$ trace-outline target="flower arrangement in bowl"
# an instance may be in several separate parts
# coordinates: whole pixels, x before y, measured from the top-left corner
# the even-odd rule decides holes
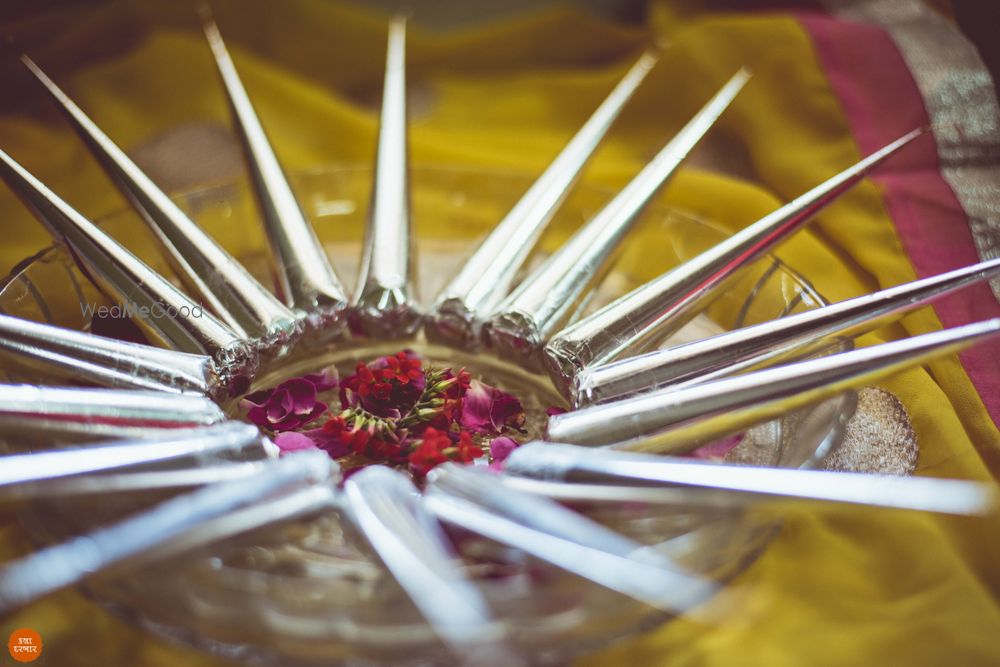
[[[355,336],[306,345],[264,365],[249,389],[220,403],[228,415],[257,425],[283,453],[318,448],[338,462],[346,477],[373,464],[394,467],[420,483],[445,461],[500,470],[512,450],[543,435],[548,417],[569,407],[545,373],[484,353],[431,344],[420,334],[404,340],[381,341]],[[261,530],[162,562],[156,568],[92,580],[87,587],[95,598],[146,628],[229,655],[254,657],[277,664],[327,664],[330,659],[364,658],[396,663],[408,655],[447,663],[449,653],[350,526],[329,514]],[[451,532],[467,573],[476,580],[517,645],[552,662],[666,619],[668,615],[466,531]],[[531,181],[523,176],[442,168],[413,170],[413,195],[420,293],[434,293],[465,260],[478,239]],[[640,543],[654,545],[689,568],[719,581],[735,575],[762,547],[776,524],[731,510],[576,502],[573,507]],[[63,248],[53,247],[9,278],[0,294],[0,305],[6,313],[117,337],[142,336],[127,322],[80,306],[112,303],[91,285]],[[836,444],[851,406],[845,397],[751,428],[741,436],[701,448],[699,457],[739,456],[758,463],[796,467],[809,464]],[[351,276],[364,225],[363,210],[371,172],[362,168],[328,167],[297,175],[293,182],[335,267]],[[679,336],[689,338],[811,309],[824,303],[807,282],[774,259],[753,267]],[[677,212],[653,206],[634,237],[624,242],[621,259],[584,310],[591,310],[644,280],[653,269],[641,261],[653,241],[666,262],[682,261],[725,238],[723,231]],[[177,200],[213,237],[233,242],[231,249],[258,278],[268,278],[263,236],[242,232],[254,206],[249,189],[239,181],[184,195]],[[31,508],[40,541],[49,543],[87,530],[160,499],[155,491],[57,501]],[[602,191],[581,186],[565,202],[532,263],[537,264],[609,196]],[[66,381],[41,369],[8,363],[8,381]],[[100,222],[114,236],[136,230],[135,214],[125,211]],[[138,254],[166,273],[171,269],[152,247],[138,244]]]
[[[911,132],[733,235],[655,204],[655,195],[751,78],[740,69],[618,194],[573,186],[602,137],[658,57],[645,52],[539,179],[457,169],[409,169],[406,146],[404,21],[390,22],[376,168],[327,167],[285,178],[214,22],[204,26],[247,158],[250,179],[169,198],[26,56],[23,61],[140,213],[114,215],[95,226],[1,150],[0,174],[60,243],[25,262],[0,288],[0,343],[12,357],[7,380],[65,386],[0,387],[0,429],[13,449],[41,431],[45,448],[88,439],[91,449],[31,455],[81,474],[68,480],[44,466],[21,479],[19,488],[48,490],[23,510],[43,550],[0,568],[0,611],[77,582],[103,604],[158,632],[255,664],[308,665],[339,663],[444,664],[476,657],[482,664],[559,663],[581,650],[700,607],[765,545],[775,520],[745,510],[764,497],[867,503],[969,513],[986,503],[980,489],[963,487],[954,504],[929,502],[924,485],[896,496],[861,475],[846,485],[810,468],[836,448],[853,407],[851,387],[997,334],[1000,323],[989,322],[852,352],[850,335],[958,287],[988,277],[992,268],[975,267],[829,307],[807,282],[767,254],[829,203],[922,133]],[[702,459],[758,466],[708,465]]]

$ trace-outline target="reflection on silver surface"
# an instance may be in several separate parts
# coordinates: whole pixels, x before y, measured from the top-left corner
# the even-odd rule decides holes
[[[162,488],[168,480],[179,486],[191,485],[193,480],[218,481],[198,466],[218,463],[263,460],[269,458],[269,452],[255,426],[240,422],[226,422],[214,426],[191,429],[186,428],[152,431],[141,438],[117,441],[67,449],[43,450],[28,454],[18,454],[0,457],[0,500],[52,497],[83,492],[100,493],[128,484],[131,488],[141,488],[135,480],[126,483],[125,475],[108,487],[107,483],[113,476],[107,473],[127,469],[134,474],[146,474],[146,482],[156,480],[149,475],[167,472],[178,473],[161,478],[155,486]],[[164,472],[163,468],[180,468]],[[89,476],[87,481],[80,480],[84,476]]]
[[[0,431],[14,435],[20,430],[30,434],[35,420],[43,423],[56,422],[75,426],[82,431],[93,429],[99,433],[102,426],[149,428],[175,428],[185,426],[208,425],[224,420],[225,416],[219,407],[207,397],[193,394],[166,394],[161,392],[59,387],[42,387],[30,385],[0,385]]]
[[[221,540],[282,520],[286,520],[335,505],[334,490],[326,481],[338,472],[335,466],[323,452],[304,452],[274,462],[259,474],[243,479],[215,485],[173,498],[114,524],[46,548],[0,567],[0,613],[9,613],[38,598],[79,582],[97,573],[166,557]]]
[[[506,486],[492,473],[445,463],[432,471],[425,498],[429,508],[441,519],[531,554],[594,582],[669,612],[683,612],[711,597],[717,589],[715,584],[688,573],[664,556],[549,500],[516,492]]]
[[[222,399],[226,389],[220,386],[211,357],[198,354],[191,354],[122,341],[0,314],[0,351],[20,363],[54,373],[60,377],[109,387],[156,390],[174,393],[189,392],[209,394]]]
[[[75,210],[0,149],[0,176],[46,228],[56,241],[66,244],[83,270],[103,291],[135,313],[136,319],[153,338],[175,350],[212,356],[225,384],[235,393],[246,387],[257,367],[258,357],[235,332],[199,306],[123,246]]]
[[[276,267],[280,290],[287,304],[300,313],[310,331],[324,331],[324,340],[343,329],[347,297],[313,229],[295,198],[215,23],[207,17],[204,27],[231,109],[235,128],[240,138]]]
[[[422,320],[414,292],[409,191],[405,62],[406,26],[404,18],[394,17],[389,26],[381,116],[375,171],[375,179],[362,252],[362,262],[354,302],[357,326],[372,338],[402,338],[414,333]]]
[[[736,507],[763,505],[777,508],[846,503],[885,508],[904,509],[966,515],[984,515],[997,510],[997,489],[984,484],[958,480],[717,464],[655,455],[535,441],[526,444],[514,451],[505,464],[507,473],[536,479],[505,478],[512,488],[571,501],[647,502],[686,506]]]
[[[820,346],[828,345],[834,336],[856,336],[879,327],[913,309],[927,304],[960,288],[1000,276],[1000,259],[995,259],[822,307],[689,343],[602,365],[584,368],[572,381],[571,399],[576,406],[610,400],[666,386],[676,387],[681,383],[700,383],[751,368],[774,364],[794,356],[802,356]]]
[[[600,211],[524,280],[500,306],[489,321],[488,339],[498,353],[519,363],[539,364],[542,345],[549,336],[566,323],[588,288],[593,286],[607,268],[609,259],[652,198],[670,178],[690,152],[712,127],[751,77],[748,71],[740,70],[727,83],[663,149]]]
[[[443,641],[463,656],[472,648],[477,651],[503,651],[496,643],[501,630],[481,593],[463,572],[460,561],[437,521],[424,507],[418,491],[409,479],[401,473],[382,466],[371,466],[350,477],[344,485],[345,509],[374,548],[395,578]]]
[[[675,389],[667,388],[550,417],[546,439],[558,442],[592,445],[610,445],[615,448],[669,453],[689,451],[716,438],[781,415],[796,408],[821,401],[848,389],[865,385],[890,374],[963,349],[973,344],[1000,336],[999,318],[842,353]]]
[[[39,81],[99,162],[158,238],[181,279],[234,331],[246,336],[263,351],[273,355],[292,343],[300,333],[294,314],[253,278],[246,269],[190,219],[63,91],[27,56],[22,56],[22,61]]]
[[[434,340],[449,343],[465,349],[476,350],[482,346],[482,330],[485,321],[509,292],[516,275],[544,230],[578,179],[583,169],[623,108],[658,60],[658,51],[648,51],[641,56],[577,133],[480,245],[438,297],[425,325],[426,334]]]
[[[587,366],[604,364],[628,354],[646,351],[682,326],[741,270],[759,258],[810,220],[820,211],[897,151],[923,134],[923,130],[915,130],[871,155],[713,247],[636,289],[554,335],[545,348],[545,360],[553,380],[566,393],[575,374]]]

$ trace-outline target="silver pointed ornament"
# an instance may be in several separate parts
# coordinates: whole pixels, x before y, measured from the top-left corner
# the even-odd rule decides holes
[[[694,117],[612,200],[539,267],[521,282],[490,319],[488,333],[490,343],[499,355],[515,361],[540,367],[542,348],[549,337],[565,324],[587,289],[593,286],[606,269],[609,258],[639,218],[641,212],[728,107],[750,78],[749,71],[739,70]]]
[[[294,314],[253,278],[248,271],[195,223],[27,56],[22,56],[22,61],[38,80],[97,160],[158,239],[181,280],[233,330],[246,336],[260,351],[273,355],[282,354],[302,333]]]
[[[658,51],[647,51],[634,64],[584,125],[467,260],[460,271],[438,295],[425,323],[425,331],[430,339],[470,350],[480,349],[483,344],[483,326],[510,290],[519,271],[533,248],[618,116],[658,60]]]
[[[706,251],[610,303],[554,335],[545,348],[545,361],[551,376],[559,388],[566,392],[576,373],[587,366],[607,363],[623,356],[646,351],[687,322],[691,317],[745,268],[811,220],[816,214],[899,150],[924,133],[919,129],[900,138]]]
[[[302,316],[313,341],[318,333],[326,340],[343,330],[348,298],[308,219],[298,203],[251,102],[215,22],[206,17],[204,28],[232,113],[234,127],[241,141],[262,219],[273,253],[280,291],[286,304]]]
[[[757,371],[673,390],[669,387],[632,397],[591,406],[551,417],[545,437],[551,441],[591,445],[609,445],[619,449],[667,453],[690,451],[714,439],[834,396],[848,389],[863,386],[888,375],[964,349],[974,344],[1000,337],[1000,322],[998,318],[823,357]]]
[[[992,279],[1000,274],[1000,259],[995,259],[814,309],[685,344],[583,369],[573,379],[570,399],[577,406],[610,400],[667,386],[703,382],[749,369],[770,366],[793,357],[801,357],[822,347],[831,345],[834,337],[855,336],[874,329],[964,287]]]
[[[372,338],[383,339],[403,338],[414,333],[420,325],[422,315],[415,295],[409,183],[406,90],[406,20],[396,16],[389,25],[385,73],[373,189],[363,245],[361,267],[353,304],[357,328]]]

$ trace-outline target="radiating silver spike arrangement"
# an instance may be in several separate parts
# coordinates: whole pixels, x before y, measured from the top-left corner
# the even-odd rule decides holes
[[[225,384],[235,392],[244,390],[257,367],[258,356],[240,336],[198,305],[101,229],[84,217],[0,149],[0,176],[46,228],[56,241],[65,243],[90,277],[107,295],[123,304],[140,317],[140,323],[160,342],[179,351],[209,355],[214,359]]]
[[[607,363],[626,354],[646,351],[687,322],[708,299],[714,296],[736,275],[810,220],[819,212],[900,149],[924,133],[919,129],[904,136],[708,250],[616,300],[553,336],[545,349],[546,362],[554,382],[565,391],[578,371],[587,366]]]
[[[718,589],[717,585],[687,572],[664,556],[551,501],[511,491],[489,472],[445,464],[432,471],[426,495],[429,507],[442,520],[522,550],[609,588],[671,613],[687,611],[711,597]]]
[[[966,482],[710,464],[639,452],[679,453],[978,342],[1000,338],[1000,318],[805,361],[836,337],[856,336],[965,286],[1000,276],[1000,260],[993,260],[707,339],[639,356],[676,330],[741,273],[923,131],[908,134],[701,254],[569,326],[640,214],[746,85],[750,73],[740,70],[613,200],[517,286],[515,278],[610,128],[659,57],[653,50],[641,55],[590,118],[471,256],[424,316],[415,291],[408,172],[405,20],[395,17],[389,25],[374,180],[356,293],[349,299],[289,185],[215,23],[206,16],[204,28],[243,149],[275,266],[282,303],[190,219],[27,57],[21,58],[158,238],[186,287],[216,315],[200,306],[0,151],[0,175],[102,291],[132,312],[160,349],[0,315],[0,351],[27,367],[109,388],[0,385],[0,434],[16,452],[44,444],[49,451],[0,457],[0,503],[160,489],[179,495],[124,520],[0,566],[0,614],[97,573],[120,571],[274,524],[332,511],[351,521],[443,642],[465,664],[524,664],[516,639],[459,561],[464,542],[452,541],[439,522],[467,530],[669,613],[687,612],[716,594],[720,585],[556,502],[623,502],[727,509],[821,507],[840,503],[972,515],[997,511],[996,489]],[[341,483],[340,469],[321,451],[278,457],[279,448],[250,425],[226,421],[219,404],[249,389],[262,357],[269,371],[299,343],[329,345],[350,319],[351,333],[378,341],[412,337],[423,323],[427,339],[470,352],[490,345],[498,355],[548,373],[576,410],[551,417],[545,437],[560,443],[531,442],[512,453],[503,475],[449,462],[431,471],[423,496],[402,473],[372,465]]]
[[[409,194],[405,53],[406,45],[406,23],[403,17],[395,17],[389,25],[385,75],[373,190],[362,252],[362,261],[354,303],[357,327],[372,338],[402,338],[414,334],[421,323],[421,312],[415,296]]]
[[[204,28],[232,113],[234,126],[241,140],[263,223],[273,250],[280,291],[287,305],[295,309],[303,317],[311,339],[319,334],[325,341],[339,333],[345,324],[344,313],[348,299],[312,227],[298,203],[261,124],[216,24],[206,15]]]
[[[120,429],[127,427],[153,429],[214,424],[225,419],[225,415],[215,402],[204,396],[189,394],[172,394],[150,391],[57,387],[43,387],[31,385],[0,385],[0,432],[27,433],[35,431],[87,431],[92,429],[98,435],[105,426]]]
[[[498,643],[502,631],[481,593],[459,567],[459,561],[441,527],[423,505],[417,490],[404,474],[380,466],[371,466],[348,479],[344,486],[345,508],[388,568],[444,642],[461,657],[473,650],[478,654],[492,645],[493,658],[504,658],[501,662],[480,659],[480,664],[508,664],[507,659],[515,658]]]
[[[505,464],[505,471],[514,477],[505,478],[516,489],[542,491],[556,488],[561,501],[584,501],[612,497],[617,502],[663,502],[674,505],[738,508],[754,505],[772,506],[776,508],[849,504],[965,515],[985,515],[996,510],[998,499],[995,487],[971,481],[718,464],[656,455],[542,442],[530,442],[515,450]],[[544,481],[551,486],[531,486],[534,481]],[[531,477],[522,486],[517,476]]]
[[[0,351],[29,367],[55,373],[61,378],[115,388],[164,391],[173,393],[188,392],[208,394],[218,399],[225,398],[228,388],[222,385],[211,358],[205,355],[166,350],[148,345],[127,342],[4,315],[0,315]]]
[[[425,324],[425,331],[430,339],[477,351],[483,344],[483,326],[513,285],[517,273],[616,119],[660,57],[658,51],[651,50],[642,55],[583,126],[504,218],[497,225],[466,262],[460,271],[438,296]]]
[[[23,55],[22,61],[40,82],[101,165],[158,238],[181,279],[233,330],[248,337],[262,352],[276,354],[291,344],[301,334],[294,314],[253,278],[248,271],[199,227],[28,57]]]
[[[142,478],[145,483],[111,484],[111,490],[150,488],[149,480],[167,470],[171,473],[192,472],[187,476],[179,474],[161,475],[178,485],[192,486],[192,480],[207,479],[200,472],[213,464],[226,464],[236,474],[244,475],[257,468],[253,465],[239,466],[236,462],[265,460],[273,457],[273,444],[269,448],[255,427],[241,422],[225,422],[210,427],[167,429],[138,438],[65,449],[47,450],[29,454],[18,454],[0,457],[0,501],[5,501],[108,492],[108,481],[114,481],[113,472],[127,471]],[[163,488],[163,481],[154,488]]]
[[[716,122],[750,78],[749,71],[741,70],[724,86],[618,195],[518,286],[498,308],[489,323],[488,336],[498,354],[516,361],[540,365],[542,347],[547,339],[565,323],[584,294],[607,268],[608,261],[653,197],[673,175],[683,161]]]
[[[689,451],[716,438],[836,395],[848,389],[863,386],[888,375],[987,340],[1000,338],[1000,318],[859,349],[677,389],[667,388],[554,416],[548,421],[547,440],[588,445],[609,445],[621,449],[670,453]]]
[[[316,484],[340,473],[335,464],[322,452],[303,452],[278,461],[259,474],[248,478],[215,485],[173,498],[112,525],[46,548],[0,567],[0,613],[9,613],[36,599],[80,582],[97,573],[163,558],[218,541],[282,520],[287,520],[330,507],[335,492],[329,484]]]
[[[607,401],[667,386],[700,383],[755,367],[770,366],[793,357],[803,356],[819,346],[828,345],[834,336],[855,336],[883,325],[915,309],[962,288],[1000,276],[1000,259],[994,259],[866,295],[678,346],[583,369],[573,379],[570,400],[578,406]]]

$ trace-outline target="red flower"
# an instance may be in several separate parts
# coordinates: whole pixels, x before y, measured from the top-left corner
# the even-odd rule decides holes
[[[472,441],[470,434],[466,431],[462,431],[457,444],[457,451],[455,454],[455,460],[465,463],[469,463],[475,459],[484,456],[484,452],[481,446]]]
[[[423,438],[413,451],[408,456],[411,469],[416,475],[423,476],[436,466],[449,460],[445,452],[453,444],[447,434],[434,428],[426,428],[423,434]]]
[[[368,430],[356,427],[349,429],[346,420],[343,416],[338,416],[326,421],[321,430],[329,439],[338,441],[344,449],[358,455],[364,455],[366,445],[372,434]]]
[[[412,351],[406,350],[398,352],[392,356],[382,357],[373,364],[378,370],[377,372],[383,380],[395,380],[403,384],[413,383],[419,385],[424,377],[421,361]]]
[[[399,418],[415,405],[426,385],[421,360],[412,351],[402,351],[394,355],[379,358],[370,364],[357,363],[355,374],[344,379],[341,384],[340,398],[343,409],[359,406],[376,416],[387,418]]]

